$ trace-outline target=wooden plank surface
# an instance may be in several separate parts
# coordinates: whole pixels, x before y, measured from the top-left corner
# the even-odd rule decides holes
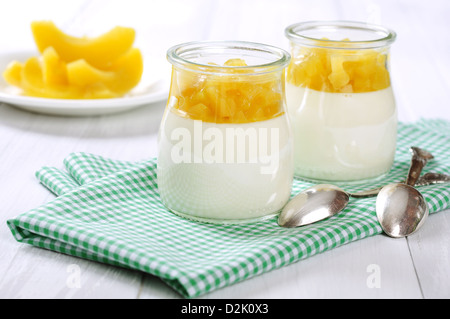
[[[398,33],[398,38],[392,49],[391,71],[401,121],[414,121],[422,117],[450,119],[450,3],[446,1],[353,1],[261,0],[224,0],[90,1],[35,1],[18,0],[0,2],[0,52],[34,48],[28,25],[32,20],[51,19],[73,34],[97,34],[117,24],[133,26],[137,31],[136,43],[148,56],[167,64],[164,55],[169,46],[193,40],[243,40],[261,42],[288,48],[288,43],[283,34],[285,26],[298,21],[345,19],[379,23],[390,27]],[[0,104],[0,298],[180,298],[175,292],[154,276],[88,261],[20,244],[15,241],[6,225],[6,220],[55,198],[35,180],[33,172],[45,165],[61,167],[63,159],[71,152],[83,151],[123,160],[139,160],[156,156],[158,127],[166,104],[162,101],[120,114],[88,117],[61,117],[30,113],[8,105]],[[450,211],[430,216],[422,231],[408,238],[396,240],[380,235],[343,246],[283,268],[207,294],[205,298],[450,298]]]

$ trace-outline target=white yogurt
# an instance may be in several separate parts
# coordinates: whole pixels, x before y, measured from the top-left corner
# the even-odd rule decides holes
[[[295,172],[296,176],[314,180],[333,181],[347,181],[367,179],[379,176],[389,171],[393,163],[396,146],[397,128],[397,112],[392,87],[377,91],[364,93],[330,93],[299,87],[286,82],[286,95],[288,112],[294,136]]]
[[[241,124],[219,124],[196,121],[182,117],[166,109],[164,123],[160,130],[158,165],[158,185],[161,198],[164,204],[175,213],[198,220],[218,222],[235,222],[251,220],[278,213],[290,198],[293,175],[293,162],[292,139],[287,116],[283,115],[266,121]]]

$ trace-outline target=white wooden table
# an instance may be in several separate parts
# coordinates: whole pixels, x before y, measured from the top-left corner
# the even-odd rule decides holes
[[[73,35],[98,34],[116,25],[127,25],[137,29],[136,45],[148,54],[164,59],[167,48],[178,43],[195,40],[244,40],[267,43],[288,49],[288,44],[283,32],[288,24],[304,20],[326,20],[339,19],[365,21],[386,25],[398,32],[398,39],[392,49],[392,75],[401,121],[414,121],[422,117],[450,119],[450,2],[443,0],[362,1],[358,0],[323,1],[279,0],[202,0],[104,1],[100,0],[52,1],[5,0],[0,2],[0,52],[34,48],[29,26],[32,20],[50,19]],[[177,294],[156,277],[60,254],[15,242],[5,221],[55,198],[34,178],[35,171],[45,165],[61,167],[63,159],[71,152],[82,151],[122,160],[140,160],[156,156],[157,149],[156,138],[165,100],[118,114],[86,117],[66,117],[35,114],[4,104],[0,104],[0,298],[180,298]],[[421,231],[406,239],[393,239],[380,235],[349,244],[285,267],[208,294],[202,298],[450,298],[450,210],[431,215]],[[80,285],[72,285],[70,279],[76,271],[80,276]]]

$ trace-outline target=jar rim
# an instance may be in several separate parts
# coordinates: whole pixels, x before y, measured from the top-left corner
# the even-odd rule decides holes
[[[209,74],[230,74],[230,69],[238,69],[242,75],[260,74],[269,73],[285,68],[289,64],[291,57],[288,52],[280,48],[271,45],[253,42],[243,41],[192,41],[175,45],[168,49],[166,57],[169,62],[176,67]],[[269,54],[273,56],[274,60],[268,63],[254,64],[243,66],[228,66],[197,62],[189,58],[190,55],[199,56],[194,53],[200,50],[210,50],[210,52],[220,53],[226,50],[244,50],[254,54]]]
[[[310,46],[334,49],[370,49],[384,47],[388,46],[394,42],[396,38],[396,32],[386,27],[379,25],[355,21],[336,20],[334,21],[308,21],[292,24],[285,28],[285,34],[292,42]],[[314,30],[326,30],[331,28],[340,29],[345,29],[357,31],[369,32],[380,35],[377,38],[364,40],[334,40],[308,36],[302,33],[302,32]]]

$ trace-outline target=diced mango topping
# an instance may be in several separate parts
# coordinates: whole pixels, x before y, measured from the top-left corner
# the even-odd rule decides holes
[[[123,96],[139,83],[143,72],[143,59],[139,49],[131,47],[134,40],[134,30],[129,28],[117,27],[97,38],[76,38],[66,35],[56,28],[52,22],[32,22],[33,34],[38,48],[42,55],[38,57],[32,57],[23,63],[13,60],[2,74],[7,82],[22,89],[24,95],[49,98],[76,99],[88,99],[111,98]]]
[[[292,55],[292,60],[287,70],[287,81],[296,86],[306,87],[315,90],[329,92],[352,93],[369,92],[384,89],[390,86],[390,76],[387,67],[387,53],[373,49],[367,49],[361,50],[325,48],[320,47],[312,48],[303,47]],[[342,41],[348,41],[347,38]]]
[[[169,100],[174,111],[181,116],[213,123],[246,123],[267,120],[283,114],[282,83],[274,74],[255,74],[247,75],[237,69],[229,68],[225,74],[204,74],[195,71],[179,70],[174,67],[171,94],[173,98]],[[230,59],[223,64],[227,67],[236,66],[248,66],[243,59]]]

